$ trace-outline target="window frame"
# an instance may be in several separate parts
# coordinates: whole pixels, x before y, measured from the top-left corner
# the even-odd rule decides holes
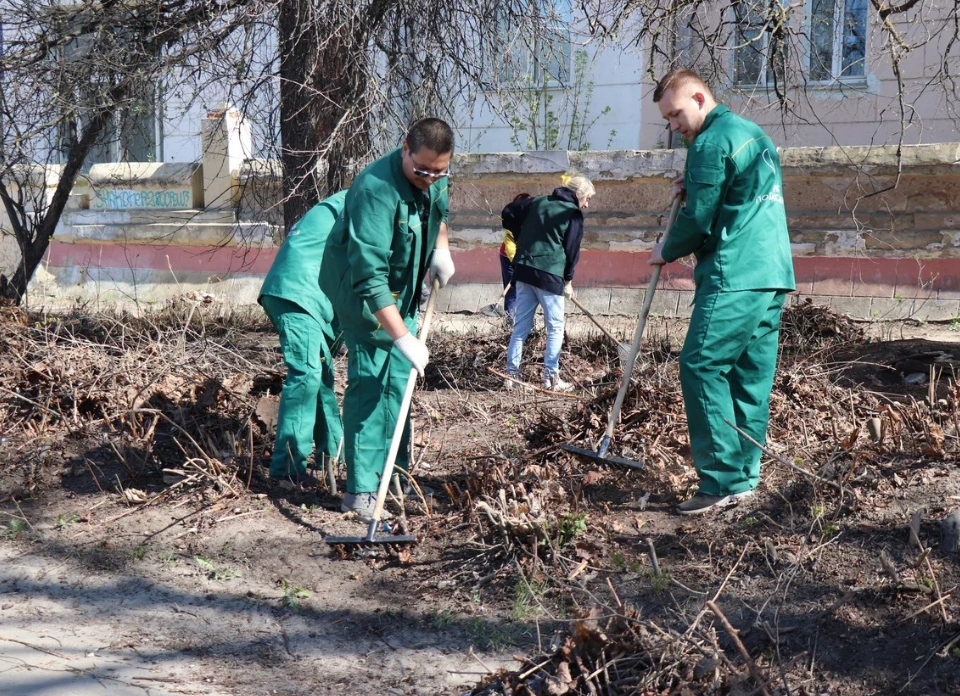
[[[807,44],[807,57],[806,66],[809,83],[822,88],[865,85],[867,79],[867,62],[869,39],[869,3],[864,0],[862,8],[863,16],[864,40],[861,75],[844,74],[850,67],[843,67],[844,53],[844,45],[847,29],[846,25],[847,5],[855,0],[833,0],[832,36],[831,49],[831,64],[827,67],[828,75],[823,78],[814,78],[812,74],[815,57],[814,45],[814,18],[812,1],[806,14]]]
[[[731,6],[730,11],[733,15],[731,41],[732,45],[731,50],[732,55],[731,86],[734,90],[740,91],[757,90],[770,90],[774,88],[773,72],[776,68],[770,64],[769,52],[770,48],[770,31],[766,30],[767,20],[757,23],[750,23],[751,16],[747,14],[742,19],[738,14],[743,4],[737,4]],[[761,58],[760,65],[760,73],[757,78],[749,81],[739,79],[738,66],[743,51],[757,50]],[[757,40],[750,40],[748,34],[744,29],[750,30],[755,28],[758,30],[760,35]],[[754,48],[758,40],[762,42],[762,47],[758,50]],[[753,11],[754,5],[747,5],[748,11]],[[784,62],[784,67],[787,59],[785,55]],[[784,77],[786,73],[785,67],[783,73]]]
[[[496,73],[492,82],[501,89],[566,89],[573,72],[573,50],[572,29],[573,23],[572,6],[564,0],[554,0],[554,12],[545,21],[548,30],[527,41],[522,28],[502,26],[498,32],[497,41],[504,55],[510,55],[510,60],[499,66],[496,60],[491,67]],[[553,76],[547,69],[556,65],[562,74]],[[561,43],[566,50],[554,51],[549,49]],[[560,4],[565,4],[566,14],[562,14],[556,7]],[[508,66],[514,68],[512,72],[508,72]]]

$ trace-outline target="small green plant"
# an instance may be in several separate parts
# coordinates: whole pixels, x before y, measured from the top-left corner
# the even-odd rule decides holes
[[[313,595],[309,590],[292,585],[285,579],[281,579],[281,586],[283,591],[283,595],[281,599],[281,604],[286,607],[295,610],[300,610],[301,602]]]
[[[198,567],[207,574],[207,578],[219,581],[227,581],[235,579],[241,576],[240,572],[234,569],[216,566],[210,559],[203,556],[197,555],[194,560]]]
[[[455,622],[456,618],[452,611],[450,609],[434,610],[429,613],[429,620],[431,624],[440,629],[446,628],[450,626]]]
[[[21,536],[26,529],[27,525],[25,520],[18,518],[13,518],[9,520],[8,527],[8,536],[12,539],[16,540]]]
[[[841,532],[840,528],[837,524],[831,523],[825,526],[822,531],[821,536],[824,539],[831,539],[836,536]]]
[[[587,529],[586,513],[571,513],[560,518],[558,525],[558,544],[561,546],[585,533]]]
[[[620,570],[624,570],[626,567],[626,561],[624,555],[620,552],[613,552],[610,557],[610,561],[614,568]]]
[[[746,516],[739,521],[741,525],[746,528],[750,528],[755,526],[759,524],[759,519],[753,516]]]
[[[513,603],[511,609],[511,615],[514,620],[520,621],[539,616],[542,612],[540,604],[540,599],[545,588],[542,584],[535,582],[529,582],[523,578],[518,578],[514,591]]]
[[[134,561],[140,561],[144,559],[148,551],[147,546],[141,544],[133,548],[129,553],[129,557]]]
[[[950,320],[948,327],[950,331],[956,332],[960,331],[960,316],[953,316]]]
[[[500,650],[508,646],[516,644],[529,632],[522,627],[511,623],[504,623],[496,622],[480,616],[473,616],[465,619],[465,628],[471,637],[472,642],[479,648],[485,650]]]
[[[953,647],[950,652],[953,657],[959,659],[960,659],[960,647]]]
[[[76,522],[80,520],[80,517],[78,515],[74,514],[67,516],[60,514],[57,518],[55,525],[58,530],[63,530],[71,524]]]
[[[656,573],[651,570],[649,573],[649,577],[651,584],[651,588],[655,594],[663,594],[668,588],[670,584],[670,574],[664,572]]]
[[[166,566],[173,563],[176,558],[176,554],[170,550],[163,550],[158,553],[158,557],[162,564]]]

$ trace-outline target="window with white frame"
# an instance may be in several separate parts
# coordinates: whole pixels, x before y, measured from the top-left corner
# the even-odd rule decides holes
[[[553,0],[552,2],[538,3],[540,13],[512,26],[504,18],[498,38],[499,44],[495,50],[493,63],[496,67],[498,81],[505,85],[540,85],[551,84],[564,85],[569,81],[571,70],[571,38],[572,8],[569,0]]]
[[[734,84],[741,86],[767,87],[783,81],[786,55],[786,45],[781,41],[776,40],[777,23],[783,14],[772,15],[769,3],[750,1],[734,3],[734,55],[733,76]]]
[[[867,0],[812,0],[810,6],[810,56],[809,75],[811,80],[818,82],[829,82],[851,78],[860,80],[865,74],[865,60],[867,44]]]
[[[120,162],[152,162],[162,158],[162,128],[158,111],[156,84],[143,84],[138,92],[126,100],[115,112],[98,140],[87,155],[85,165]],[[89,82],[66,84],[62,93],[72,99],[70,112],[59,125],[61,158],[65,161],[88,119],[93,117],[104,93],[112,87],[120,76],[106,69],[91,73]],[[93,39],[88,36],[80,36],[69,42],[56,60],[66,61],[83,59],[90,60],[84,56],[94,50]]]

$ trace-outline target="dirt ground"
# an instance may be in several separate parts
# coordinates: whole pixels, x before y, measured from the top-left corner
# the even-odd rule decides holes
[[[292,489],[266,481],[271,415],[283,377],[276,338],[261,321],[184,303],[155,318],[4,314],[0,389],[0,694],[208,694],[242,696],[257,694],[792,694],[797,695],[960,694],[959,555],[942,549],[941,521],[960,504],[957,368],[960,363],[960,335],[949,325],[857,324],[810,306],[786,318],[762,483],[756,497],[720,513],[694,518],[677,517],[673,507],[695,489],[675,368],[682,326],[654,321],[614,438],[615,454],[644,462],[642,471],[608,466],[561,450],[565,442],[593,448],[600,437],[621,375],[615,350],[574,320],[562,359],[565,375],[579,386],[575,397],[503,389],[500,376],[507,334],[496,322],[447,317],[431,343],[433,361],[414,401],[413,478],[422,494],[405,498],[405,527],[420,543],[357,556],[326,545],[328,535],[362,535],[366,526],[338,512],[338,499],[323,482]],[[541,336],[528,342],[526,375],[535,383]],[[612,322],[615,333],[629,340],[630,322]]]

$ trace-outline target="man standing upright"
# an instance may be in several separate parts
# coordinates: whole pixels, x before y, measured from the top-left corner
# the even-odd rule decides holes
[[[454,136],[449,124],[435,118],[425,118],[412,125],[402,146],[373,162],[358,176],[347,194],[344,210],[329,237],[321,266],[321,288],[329,298],[343,331],[348,353],[348,381],[343,401],[344,455],[347,471],[346,494],[341,509],[355,512],[363,521],[371,521],[378,487],[411,366],[422,375],[429,358],[427,347],[416,335],[416,318],[421,286],[428,269],[443,287],[454,273],[447,232],[449,166],[454,148]],[[396,465],[405,467],[410,433],[408,422],[399,450]]]
[[[678,506],[679,514],[697,514],[729,505],[754,491],[759,482],[761,451],[738,434],[726,421],[734,424],[761,444],[765,443],[771,393],[777,359],[780,318],[786,295],[795,285],[782,188],[782,178],[776,146],[758,125],[737,115],[716,102],[705,82],[692,70],[676,69],[667,74],[656,86],[653,97],[671,130],[684,136],[690,143],[684,176],[675,182],[675,192],[685,191],[686,200],[665,244],[655,246],[649,264],[666,264],[693,253],[696,258],[694,307],[680,359],[680,375],[693,458],[700,479],[698,493]]]

